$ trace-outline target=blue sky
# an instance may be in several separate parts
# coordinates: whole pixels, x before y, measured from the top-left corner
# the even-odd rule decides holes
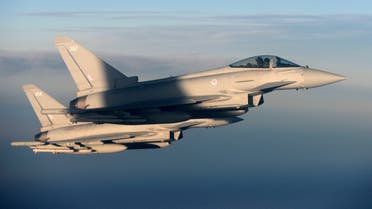
[[[77,11],[86,10],[99,10],[106,9],[110,10],[114,9],[135,10],[164,11],[178,10],[179,11],[197,11],[205,13],[211,12],[224,13],[254,14],[271,13],[280,13],[285,14],[290,13],[301,14],[305,13],[320,14],[327,14],[331,13],[335,14],[360,13],[370,13],[371,2],[366,0],[350,1],[337,1],[333,0],[327,1],[316,0],[297,1],[288,0],[276,1],[270,0],[264,1],[212,1],[208,0],[203,2],[193,0],[180,2],[159,0],[155,2],[151,1],[120,1],[120,2],[111,0],[105,1],[61,1],[57,2],[45,1],[21,1],[18,0],[10,2],[2,2],[2,10],[21,11],[34,10],[38,11],[42,10],[46,11],[53,10],[73,10]]]
[[[173,208],[176,204],[180,208],[323,208],[370,208],[372,191],[372,142],[371,138],[372,116],[372,22],[372,1],[194,1],[164,1],[0,1],[0,3],[0,125],[0,208],[121,208],[125,206],[132,208]],[[259,54],[276,54],[300,64],[344,75],[349,79],[339,83],[306,91],[281,91],[265,95],[265,104],[250,111],[240,123],[221,128],[192,130],[185,133],[185,138],[167,149],[131,151],[109,155],[94,156],[34,155],[30,150],[8,147],[11,140],[32,139],[40,126],[20,87],[26,83],[34,83],[66,104],[72,99],[76,88],[54,46],[53,37],[57,35],[68,35],[128,75],[137,75],[144,80],[188,73],[226,65],[234,61]]]

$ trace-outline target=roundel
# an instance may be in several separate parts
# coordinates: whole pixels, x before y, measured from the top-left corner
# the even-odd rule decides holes
[[[213,79],[211,82],[211,83],[213,86],[217,85],[218,82],[217,79]]]

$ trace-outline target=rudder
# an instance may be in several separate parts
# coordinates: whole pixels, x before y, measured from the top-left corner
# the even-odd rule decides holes
[[[23,89],[28,99],[31,104],[36,115],[40,122],[42,131],[60,126],[64,126],[71,125],[70,118],[65,114],[56,114],[44,113],[44,111],[55,111],[59,110],[61,111],[66,110],[66,107],[53,98],[36,86],[32,84],[23,85]]]
[[[91,52],[73,40],[65,36],[57,36],[54,41],[59,52],[68,69],[69,70],[78,89],[77,95],[81,96],[109,89],[117,88],[125,86],[129,86],[137,83],[139,77],[128,77],[123,74],[112,66],[107,63],[99,58]]]

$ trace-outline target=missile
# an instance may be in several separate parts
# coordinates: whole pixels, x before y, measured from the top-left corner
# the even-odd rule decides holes
[[[123,151],[127,149],[127,147],[123,145],[119,144],[103,144],[101,145],[95,145],[90,147],[86,149],[81,149],[77,150],[71,149],[63,149],[49,148],[51,149],[45,148],[35,148],[32,150],[36,153],[44,152],[48,152],[56,154],[59,153],[78,154],[87,154],[92,153],[90,154],[99,153],[111,153]]]

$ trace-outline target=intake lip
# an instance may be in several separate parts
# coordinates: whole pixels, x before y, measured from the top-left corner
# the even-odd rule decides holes
[[[82,110],[87,109],[85,108],[89,105],[86,104],[87,96],[83,96],[85,97],[80,97],[75,99],[70,102],[70,109],[78,109]]]
[[[48,131],[44,132],[41,132],[35,135],[34,139],[36,140],[34,141],[38,141],[45,142],[49,139],[48,136]]]

